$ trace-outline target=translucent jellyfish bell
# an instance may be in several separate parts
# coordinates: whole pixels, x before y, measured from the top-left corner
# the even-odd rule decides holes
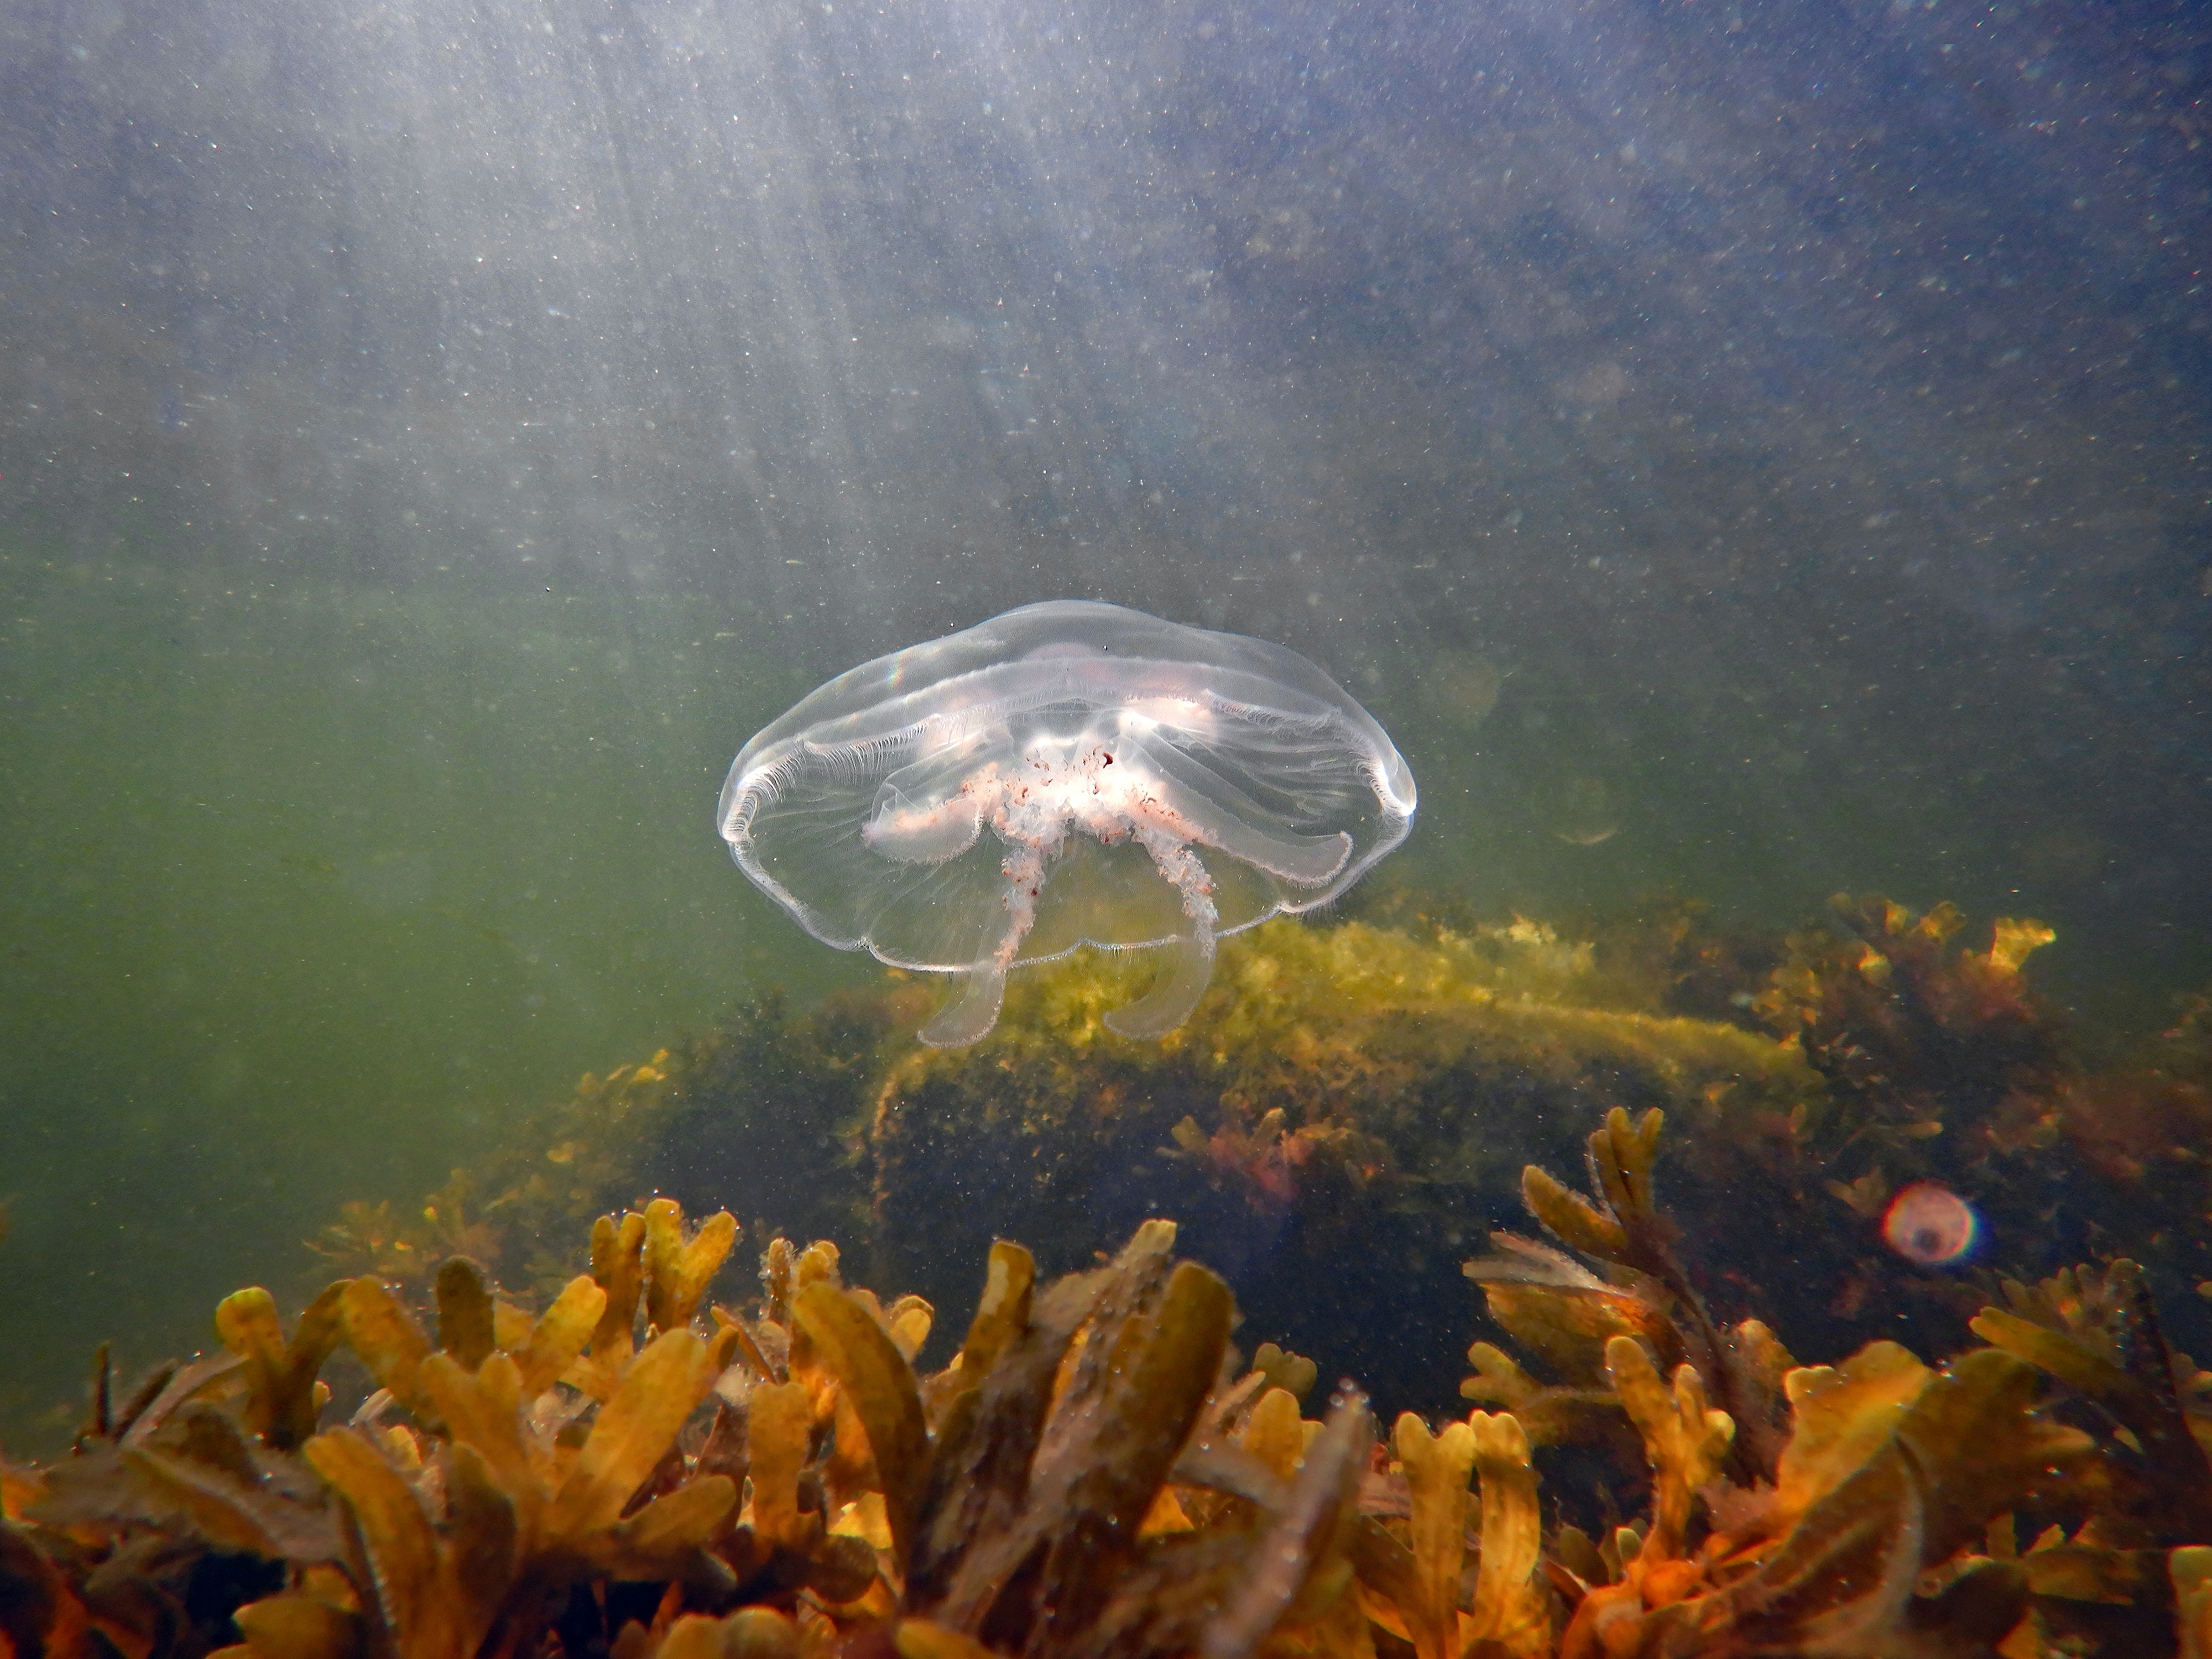
[[[718,825],[740,867],[819,940],[907,969],[965,975],[966,990],[921,1033],[933,1045],[972,1043],[996,1024],[1010,969],[1066,955],[1078,946],[1171,949],[1174,964],[1152,992],[1107,1017],[1109,1027],[1131,1038],[1162,1036],[1187,1018],[1209,983],[1218,937],[1330,901],[1406,837],[1417,803],[1412,773],[1378,723],[1324,672],[1295,651],[1254,639],[1182,626],[1109,604],[1060,600],[1022,607],[957,634],[875,659],[830,681],[753,738],[738,755],[720,799]]]

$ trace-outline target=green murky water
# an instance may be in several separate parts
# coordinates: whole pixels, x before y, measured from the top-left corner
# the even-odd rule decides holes
[[[738,729],[787,689],[702,608],[652,596],[512,595],[173,576],[149,562],[27,568],[0,567],[0,691],[9,710],[0,831],[9,869],[0,898],[0,1116],[9,1127],[0,1195],[10,1198],[0,1422],[52,1428],[51,1406],[72,1398],[88,1337],[112,1336],[131,1365],[203,1343],[202,1311],[232,1285],[307,1268],[294,1244],[322,1227],[343,1198],[424,1191],[526,1103],[714,1012],[769,976],[805,995],[856,965],[769,928],[710,829],[709,809]]]

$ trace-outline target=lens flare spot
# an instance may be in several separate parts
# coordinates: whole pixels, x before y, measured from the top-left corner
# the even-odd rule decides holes
[[[1946,1187],[1930,1181],[1912,1183],[1899,1192],[1885,1214],[1881,1228],[1885,1242],[1901,1255],[1919,1265],[1931,1267],[1952,1265],[1964,1260],[1973,1249],[1980,1230],[1979,1218],[1970,1203]]]

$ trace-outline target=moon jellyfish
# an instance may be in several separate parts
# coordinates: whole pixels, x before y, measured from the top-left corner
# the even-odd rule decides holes
[[[1564,780],[1553,789],[1551,814],[1553,836],[1568,844],[1584,847],[1596,846],[1611,838],[1620,829],[1620,817],[1613,805],[1608,788],[1601,778],[1577,774]]]
[[[924,1042],[950,1047],[976,1042],[997,1024],[1009,970],[1091,946],[1164,949],[1171,959],[1154,989],[1106,1018],[1125,1037],[1157,1037],[1182,1024],[1207,988],[1219,937],[1331,901],[1406,837],[1417,803],[1412,773],[1377,722],[1316,665],[1291,649],[1251,638],[1186,627],[1105,603],[1056,600],[1023,607],[957,634],[874,659],[828,682],[754,737],[737,756],[720,799],[718,825],[741,869],[818,939],[905,969],[963,975],[964,990],[921,1031]]]

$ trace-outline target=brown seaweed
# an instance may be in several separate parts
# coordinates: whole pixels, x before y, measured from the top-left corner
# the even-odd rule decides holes
[[[1807,1058],[1867,1122],[1894,1133],[1941,1126],[1946,1133],[1978,1137],[1989,1151],[2053,1133],[2047,1110],[2004,1111],[2008,1103],[2040,1101],[2068,1066],[2057,1014],[2030,989],[2021,968],[2031,953],[2056,938],[2052,930],[2033,920],[1997,919],[1984,952],[1956,947],[1966,918],[1948,902],[1919,914],[1882,897],[1838,895],[1831,901],[1832,925],[1791,936],[1788,956],[1757,1001],[1761,1015],[1801,1046]]]
[[[755,1297],[712,1298],[738,1230],[726,1212],[692,1227],[672,1200],[593,1221],[586,1274],[527,1270],[537,1292],[509,1297],[480,1260],[453,1254],[404,1281],[368,1273],[329,1286],[288,1330],[267,1291],[241,1291],[216,1312],[222,1355],[159,1370],[124,1399],[103,1356],[77,1448],[49,1467],[0,1467],[0,1659],[1733,1659],[1799,1654],[1948,1659],[2205,1653],[2212,1638],[2212,1380],[2166,1344],[2144,1273],[2124,1259],[2004,1287],[1973,1328],[1986,1343],[1937,1364],[1881,1340],[1830,1366],[1799,1365],[1763,1324],[1715,1320],[1656,1193],[1662,1117],[1613,1110],[1588,1142],[1589,1191],[1526,1170],[1527,1206],[1564,1249],[1504,1234],[1474,1271],[1499,1323],[1548,1381],[1499,1344],[1475,1344],[1464,1420],[1398,1413],[1385,1443],[1354,1389],[1304,1415],[1317,1368],[1273,1344],[1237,1356],[1235,1297],[1164,1220],[1146,1221],[1114,1258],[1054,1279],[1019,1245],[993,1244],[960,1350],[939,1370],[919,1367],[935,1310],[859,1288],[834,1244],[767,1241]],[[1544,1514],[1618,1451],[1650,1478],[1598,1538]],[[187,1613],[186,1580],[226,1561],[261,1575],[211,1619]],[[335,1399],[321,1372],[343,1348],[375,1385],[359,1404]]]
[[[1649,1342],[1667,1361],[1686,1363],[1733,1424],[1727,1453],[1735,1471],[1745,1479],[1772,1479],[1782,1448],[1775,1388],[1779,1365],[1788,1362],[1763,1326],[1749,1323],[1725,1334],[1717,1327],[1673,1248],[1674,1229],[1657,1207],[1653,1170],[1665,1115],[1654,1108],[1633,1122],[1626,1109],[1615,1107],[1587,1144],[1592,1195],[1578,1194],[1534,1164],[1522,1172],[1522,1196],[1531,1213],[1561,1242],[1616,1271],[1621,1283],[1605,1283],[1567,1261],[1547,1261],[1542,1277],[1531,1269],[1536,1257],[1525,1242],[1501,1237],[1501,1255],[1466,1267],[1491,1296],[1493,1315],[1509,1328],[1543,1328],[1565,1341],[1599,1323],[1608,1370],[1613,1364],[1613,1344],[1625,1338]],[[1526,1312],[1517,1308],[1514,1287],[1537,1291]]]
[[[2100,1271],[2089,1266],[2062,1272],[2030,1288],[2014,1279],[2002,1282],[2008,1308],[1986,1307],[1972,1325],[1984,1340],[2039,1367],[2101,1411],[2114,1438],[2107,1461],[2119,1487],[2118,1503],[2142,1542],[2172,1547],[2212,1535],[2212,1413],[2191,1404],[2203,1385],[2192,1361],[2168,1347],[2140,1266],[2123,1257]]]

